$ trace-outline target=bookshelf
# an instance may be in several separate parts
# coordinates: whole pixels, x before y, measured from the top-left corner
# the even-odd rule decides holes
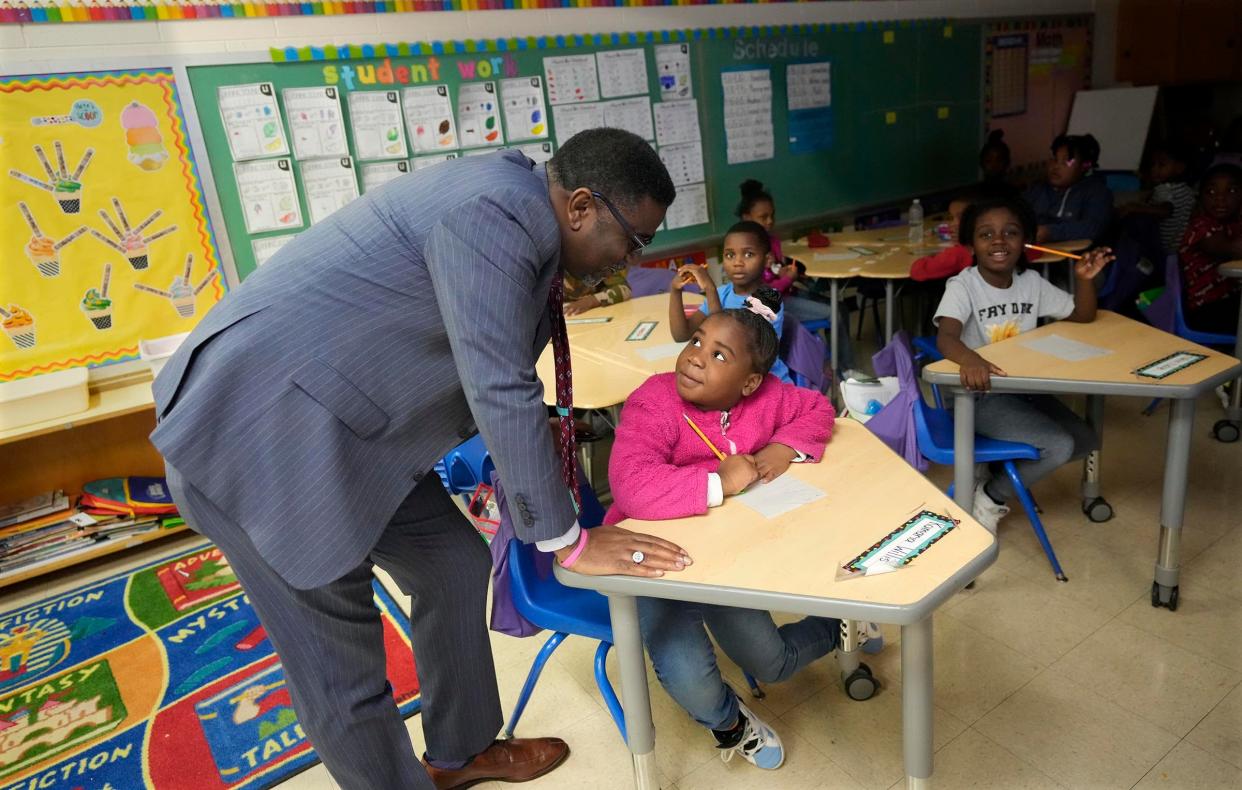
[[[147,438],[156,425],[149,370],[122,379],[92,384],[88,409],[81,413],[0,432],[0,452],[5,460],[5,474],[0,476],[0,502],[19,501],[37,492],[60,488],[73,497],[81,493],[83,484],[99,478],[123,475],[163,476],[163,460]],[[0,588],[35,579],[49,573],[184,532],[188,528],[181,526],[101,542],[80,552],[0,575]]]

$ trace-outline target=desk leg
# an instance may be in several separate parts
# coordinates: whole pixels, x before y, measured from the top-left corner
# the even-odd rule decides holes
[[[1092,522],[1100,523],[1110,520],[1113,515],[1113,507],[1100,495],[1100,469],[1103,440],[1103,425],[1104,397],[1099,395],[1088,395],[1086,401],[1086,421],[1095,434],[1101,449],[1090,452],[1084,460],[1082,480],[1082,510]]]
[[[910,625],[903,625],[901,631],[903,750],[907,790],[923,790],[930,788],[933,768],[933,639],[932,618],[929,614],[924,620]]]
[[[1167,437],[1161,511],[1161,522],[1154,581],[1152,588],[1152,605],[1177,610],[1180,555],[1180,540],[1183,521],[1190,447],[1195,405],[1194,398],[1171,399],[1170,418]]]
[[[886,278],[885,283],[886,313],[885,320],[885,332],[886,344],[891,342],[894,334],[894,323],[895,297],[894,280]]]
[[[1225,418],[1216,422],[1213,427],[1213,434],[1218,441],[1227,442],[1236,442],[1242,434],[1242,376],[1233,381],[1228,404],[1225,413]],[[1235,345],[1235,357],[1242,353],[1242,307],[1239,308],[1238,329],[1239,333]]]
[[[839,338],[840,334],[839,319],[839,280],[832,278],[830,282],[830,308],[831,312],[830,343],[831,364],[833,372],[833,395],[834,403],[839,383],[838,379],[841,368],[839,361]]]
[[[973,393],[958,388],[954,393],[954,498],[957,504],[969,514],[972,509],[975,483],[974,476],[974,447],[975,441],[974,412],[975,402]]]
[[[658,790],[659,786],[655,761],[654,746],[655,735],[651,715],[649,692],[636,601],[632,595],[608,595],[608,602],[615,646],[617,651],[620,672],[622,705],[625,719],[627,741],[633,760],[635,790]]]

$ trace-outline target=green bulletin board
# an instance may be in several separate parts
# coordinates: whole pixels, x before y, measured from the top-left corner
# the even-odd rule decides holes
[[[517,77],[543,77],[545,56],[644,48],[651,103],[662,100],[654,49],[661,44],[684,41],[689,44],[693,95],[698,110],[710,223],[659,232],[653,250],[683,249],[694,244],[714,244],[732,220],[741,180],[760,178],[777,197],[782,223],[809,220],[849,208],[907,199],[911,196],[973,182],[981,127],[981,25],[926,20],[917,22],[704,30],[484,42],[451,42],[370,48],[342,47],[340,52],[277,50],[273,62],[189,67],[188,73],[238,275],[243,278],[255,268],[251,240],[281,233],[248,235],[233,173],[233,160],[216,99],[218,87],[270,81],[278,98],[284,88],[336,85],[347,118],[347,93],[356,90],[395,90],[421,84],[447,84],[454,108],[460,88],[466,83]],[[730,165],[727,160],[721,71],[754,67],[770,69],[773,159]],[[830,139],[825,147],[801,153],[792,152],[786,102],[786,70],[790,64],[821,62],[831,63]],[[310,224],[298,161],[292,163],[305,221]],[[551,117],[548,141],[555,141],[556,109],[544,100]],[[350,153],[356,153],[352,130],[345,124]]]

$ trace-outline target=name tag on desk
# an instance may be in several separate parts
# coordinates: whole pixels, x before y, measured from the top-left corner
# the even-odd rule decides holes
[[[1134,372],[1139,376],[1159,380],[1167,377],[1207,358],[1206,355],[1190,352],[1177,352],[1139,368]]]
[[[906,565],[957,526],[957,522],[947,516],[928,511],[921,511],[895,530],[843,566],[847,572],[869,575],[890,572]]]
[[[648,339],[658,324],[658,321],[642,321],[634,328],[626,339],[628,341],[642,341]]]

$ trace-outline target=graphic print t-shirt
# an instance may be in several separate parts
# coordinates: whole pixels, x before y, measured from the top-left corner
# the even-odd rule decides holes
[[[944,296],[937,309],[935,319],[937,326],[941,317],[958,319],[963,325],[961,340],[967,347],[974,349],[1009,338],[1036,328],[1041,317],[1064,319],[1074,310],[1073,298],[1031,270],[1015,274],[1011,286],[1006,289],[996,288],[985,282],[976,265],[947,280]]]

